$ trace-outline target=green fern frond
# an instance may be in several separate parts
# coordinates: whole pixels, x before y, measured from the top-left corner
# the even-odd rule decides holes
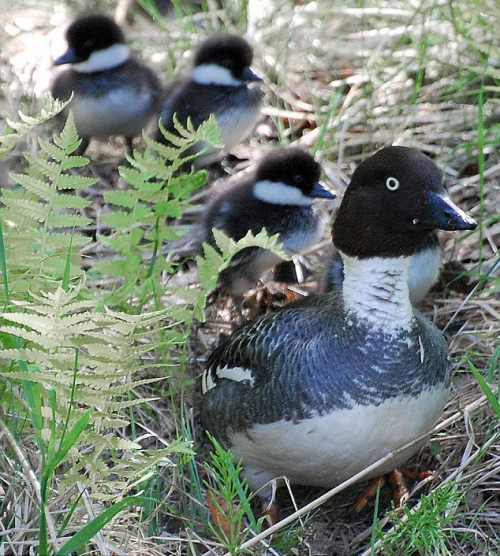
[[[220,131],[215,117],[213,114],[196,129],[189,117],[185,127],[180,123],[175,113],[173,116],[173,122],[176,133],[169,132],[162,124],[161,119],[159,122],[159,128],[162,134],[165,138],[168,144],[159,143],[146,136],[144,137],[145,141],[149,148],[163,158],[170,161],[175,171],[182,165],[196,159],[199,155],[203,153],[203,150],[186,156],[186,151],[195,145],[201,144],[221,149],[223,145],[220,136]]]
[[[163,145],[147,137],[143,138],[148,147],[144,153],[134,152],[134,157],[129,159],[131,167],[119,167],[120,176],[130,185],[128,191],[110,191],[103,194],[111,210],[100,217],[113,231],[110,235],[97,236],[100,242],[118,255],[98,262],[95,268],[99,273],[119,279],[119,285],[105,297],[105,305],[116,305],[125,302],[136,307],[137,312],[154,297],[157,308],[162,302],[155,292],[162,276],[173,271],[172,263],[161,255],[162,244],[176,238],[177,234],[170,225],[171,219],[180,217],[189,206],[189,199],[194,191],[205,183],[206,172],[183,174],[178,171],[192,158],[186,155],[188,149],[199,142],[214,138],[218,133],[216,121],[213,117],[195,130],[190,123],[185,129],[179,125],[179,136],[175,135],[172,145]]]
[[[3,359],[5,362],[10,361],[22,361],[44,365],[49,364],[50,358],[47,354],[39,349],[33,347],[32,349],[4,349],[0,350],[0,359]],[[0,376],[13,378],[17,376],[26,378],[24,373],[18,374],[14,371],[1,371]],[[7,314],[3,316],[7,321]]]
[[[82,284],[67,291],[59,287],[54,290],[34,294],[31,301],[14,302],[19,311],[2,313],[4,325],[0,327],[0,334],[5,337],[9,335],[17,337],[24,345],[14,349],[0,349],[0,375],[2,379],[11,381],[14,391],[28,382],[37,385],[42,420],[41,439],[61,438],[62,430],[52,424],[54,418],[59,424],[67,421],[70,427],[90,408],[90,428],[82,432],[77,445],[73,446],[67,456],[72,463],[64,480],[65,485],[79,481],[90,486],[116,472],[112,463],[97,456],[107,450],[140,450],[140,446],[111,434],[111,427],[127,426],[126,410],[136,405],[153,401],[155,397],[129,399],[129,394],[132,389],[164,379],[157,377],[134,379],[134,375],[146,367],[141,358],[146,353],[142,340],[146,331],[152,337],[152,345],[169,350],[169,338],[155,335],[154,329],[162,330],[164,318],[176,312],[170,309],[141,315],[130,315],[116,311],[97,312],[97,301],[79,299]],[[148,455],[142,454],[142,465],[148,467]],[[88,457],[88,446],[92,446],[92,458]],[[76,353],[78,365],[75,369]]]
[[[214,238],[217,245],[221,252],[227,257],[231,258],[240,251],[246,248],[253,247],[259,247],[271,251],[285,260],[289,260],[290,256],[285,252],[279,240],[279,234],[269,236],[265,228],[254,235],[250,230],[240,241],[235,241],[219,230],[213,229]]]
[[[279,241],[279,234],[269,236],[265,229],[254,235],[250,230],[241,240],[236,241],[214,227],[213,232],[218,249],[208,244],[203,244],[204,256],[197,256],[198,276],[205,293],[215,288],[220,272],[229,266],[232,259],[236,254],[244,249],[258,247],[268,250],[279,256],[284,260],[289,260],[290,256],[284,251]]]
[[[198,270],[198,274],[199,280],[206,292],[213,290],[216,286],[220,272],[226,267],[230,259],[229,255],[225,257],[211,245],[204,243],[203,246],[204,256],[197,256],[196,259]]]
[[[20,121],[15,122],[7,118],[6,122],[8,127],[13,132],[1,137],[0,138],[0,159],[9,152],[14,149],[21,139],[39,125],[52,118],[61,111],[62,111],[69,101],[65,102],[60,101],[48,96],[39,112],[34,116],[30,116],[26,115],[20,111],[18,113]]]
[[[89,201],[75,195],[71,190],[79,189],[94,184],[97,179],[73,175],[72,170],[87,163],[88,159],[71,154],[78,145],[78,137],[71,113],[62,132],[54,136],[52,144],[40,139],[40,153],[25,153],[27,168],[25,172],[11,174],[18,187],[2,190],[2,207],[0,211],[0,221],[4,235],[6,268],[12,287],[13,299],[22,299],[27,295],[28,286],[32,294],[43,288],[47,278],[61,282],[69,270],[69,281],[82,275],[79,249],[91,239],[75,231],[67,232],[89,224],[91,220],[79,212],[91,205]]]

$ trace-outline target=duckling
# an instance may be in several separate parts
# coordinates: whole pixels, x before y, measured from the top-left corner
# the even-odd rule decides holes
[[[259,115],[262,101],[262,92],[251,84],[262,79],[250,69],[253,57],[253,50],[246,40],[239,36],[222,34],[209,37],[199,47],[194,58],[194,66],[190,76],[176,80],[167,89],[161,110],[160,122],[170,133],[176,133],[173,116],[185,127],[189,117],[196,129],[213,114],[218,124],[224,152],[227,152],[249,135],[253,128]],[[206,152],[195,159],[195,166],[200,167],[209,165],[221,159],[221,151],[200,143],[187,154],[193,154],[207,148]],[[169,143],[158,128],[155,137],[158,142]]]
[[[263,157],[254,170],[214,184],[214,196],[205,209],[201,223],[194,233],[180,243],[185,247],[177,250],[179,254],[202,254],[202,242],[216,246],[212,230],[216,227],[237,242],[250,231],[256,234],[265,228],[269,235],[279,234],[280,241],[290,254],[302,252],[319,240],[323,233],[324,227],[318,208],[312,205],[314,197],[333,198],[332,194],[323,188],[319,183],[321,168],[311,155],[299,148],[290,147],[277,149]],[[248,247],[236,254],[229,266],[219,276],[219,291],[238,298],[255,285],[263,273],[282,261],[280,257],[262,248]]]
[[[92,137],[105,138],[114,135],[121,135],[126,138],[128,149],[131,150],[133,138],[141,133],[158,109],[161,98],[162,86],[157,74],[150,68],[131,57],[129,48],[126,44],[122,30],[109,18],[103,15],[88,15],[76,19],[66,31],[68,50],[54,61],[54,65],[70,64],[70,68],[58,75],[52,86],[52,94],[56,99],[67,100],[73,93],[73,98],[68,106],[59,115],[60,124],[65,121],[71,108],[73,113],[77,130],[82,140],[78,150],[78,154],[83,154],[87,148]]]
[[[445,197],[439,168],[426,156],[410,148],[391,146],[382,149],[358,166],[346,191],[333,226],[333,241],[343,260],[345,277],[341,292],[313,295],[285,306],[274,313],[259,317],[239,328],[212,352],[202,377],[201,419],[203,427],[233,452],[236,460],[242,460],[244,474],[250,487],[266,500],[271,497],[273,481],[284,476],[292,483],[330,488],[341,483],[393,451],[428,433],[441,415],[450,389],[450,364],[447,346],[439,330],[410,304],[408,274],[411,259],[434,230],[474,230],[477,223]],[[421,441],[402,451],[374,472],[372,476],[388,472],[402,464],[425,443]]]

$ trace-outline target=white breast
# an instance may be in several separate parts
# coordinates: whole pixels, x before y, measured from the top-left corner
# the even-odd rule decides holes
[[[216,114],[216,118],[220,129],[221,140],[223,141],[225,150],[229,151],[237,144],[246,138],[254,128],[259,109],[257,108],[244,110],[240,109],[230,110],[226,110],[221,114]]]
[[[75,96],[69,107],[73,110],[76,126],[80,135],[84,137],[107,137],[111,135],[119,135],[132,136],[140,134],[142,129],[147,125],[152,103],[151,95],[147,92],[140,94],[130,89],[115,89],[108,94],[97,98]]]
[[[427,249],[415,254],[411,257],[408,277],[410,299],[413,305],[418,305],[426,295],[432,286],[437,282],[441,268],[441,251],[438,249]]]
[[[326,487],[332,487],[342,482],[397,448],[429,431],[441,415],[448,392],[443,386],[426,392],[417,398],[398,398],[389,400],[378,406],[357,406],[353,409],[336,410],[323,416],[318,415],[296,424],[290,421],[280,421],[269,424],[257,424],[244,433],[232,434],[230,438],[236,461],[242,458],[246,477],[252,490],[257,490],[270,480],[285,476],[293,483]],[[376,472],[374,476],[391,470],[405,462],[424,442],[395,457],[386,467]]]

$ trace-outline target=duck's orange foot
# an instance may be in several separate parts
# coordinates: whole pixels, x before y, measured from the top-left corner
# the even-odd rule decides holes
[[[379,489],[386,485],[386,480],[384,474],[371,481],[363,492],[357,499],[355,503],[351,506],[350,511],[354,513],[358,513],[362,511],[368,504],[372,498],[374,498],[376,494]]]
[[[407,483],[405,479],[409,479],[415,481],[419,481],[434,476],[432,471],[415,472],[405,471],[399,469],[395,469],[390,473],[386,475],[378,477],[372,481],[364,491],[358,498],[351,508],[351,511],[357,513],[363,510],[374,496],[376,495],[377,491],[388,483],[393,489],[393,499],[395,508],[399,508],[409,500],[410,492]]]
[[[263,516],[265,516],[267,522],[270,526],[274,525],[280,521],[280,509],[277,503],[274,500],[268,503],[264,502],[262,504],[261,511]]]

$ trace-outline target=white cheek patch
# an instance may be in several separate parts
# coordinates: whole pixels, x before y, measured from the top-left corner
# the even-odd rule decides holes
[[[312,198],[306,197],[299,188],[288,185],[282,182],[276,182],[268,180],[263,180],[255,183],[254,188],[254,195],[259,200],[273,204],[282,205],[311,206],[313,202]]]
[[[127,61],[130,55],[129,48],[123,44],[117,44],[102,50],[94,51],[86,61],[72,65],[72,69],[81,73],[91,73],[111,69],[120,65]]]
[[[234,78],[229,70],[216,64],[204,64],[195,67],[192,72],[192,78],[197,84],[204,85],[212,85],[231,86],[238,87],[244,85],[244,82]]]

